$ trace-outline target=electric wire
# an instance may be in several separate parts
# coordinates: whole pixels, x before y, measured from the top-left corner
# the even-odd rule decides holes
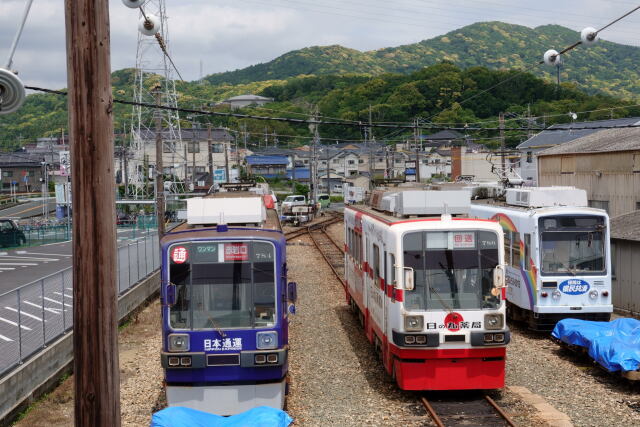
[[[489,88],[482,91],[456,103],[461,105],[471,100],[492,90],[497,87],[514,79],[521,74],[526,72],[544,63],[544,59],[529,66],[524,69],[515,71],[514,75],[502,81],[497,83]],[[635,8],[607,24],[599,30],[596,31],[596,34],[618,22],[640,9],[640,5]],[[561,55],[573,49],[582,44],[582,40],[577,42],[561,50],[556,56]],[[431,116],[426,120],[429,120],[445,111],[449,111],[452,107],[449,108]]]
[[[372,122],[374,123],[348,123],[310,119],[305,120],[281,117],[256,116],[247,114],[219,112],[158,105],[117,99],[113,99],[113,103],[135,106],[140,106],[152,109],[173,111],[210,116],[232,117],[268,121],[288,122],[298,124],[328,125],[332,126],[366,128],[401,129],[419,129],[442,130],[450,130],[467,132],[470,131],[497,131],[501,130],[510,131],[526,131],[539,130],[554,131],[575,130],[577,128],[569,127],[557,127],[553,128],[549,127],[543,129],[528,127],[515,127],[504,129],[499,128],[479,127],[457,127],[432,125],[408,124],[387,124]],[[580,127],[579,129],[592,130],[630,128],[639,128],[640,125],[630,125],[606,126]],[[67,95],[66,91],[55,90],[31,86],[25,86],[26,89],[47,93],[63,96]]]

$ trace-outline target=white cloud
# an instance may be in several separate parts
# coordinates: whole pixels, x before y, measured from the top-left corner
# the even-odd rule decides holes
[[[203,61],[205,74],[235,69],[270,60],[291,50],[314,45],[340,44],[347,47],[366,50],[411,43],[436,36],[476,21],[500,20],[531,26],[556,23],[578,30],[587,26],[598,26],[621,15],[633,6],[624,2],[605,2],[596,0],[566,1],[487,0],[481,4],[474,0],[436,0],[427,2],[416,0],[244,0],[166,0],[172,55],[184,78],[191,80],[199,78],[199,62]],[[25,82],[55,88],[66,86],[66,70],[64,5],[62,0],[36,0],[13,63]],[[119,0],[110,0],[110,11],[113,70],[135,66],[138,11],[124,7]],[[24,0],[1,0],[0,5],[0,67],[5,63],[7,53],[24,7]],[[624,20],[602,34],[604,39],[637,45],[637,29],[640,18],[640,12]]]

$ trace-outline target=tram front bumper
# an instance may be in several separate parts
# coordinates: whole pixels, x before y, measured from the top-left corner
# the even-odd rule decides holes
[[[218,385],[204,386],[184,386],[166,385],[166,393],[168,406],[182,406],[218,415],[235,415],[259,406],[267,406],[282,410],[285,400],[286,382],[283,378],[278,382],[254,384]]]

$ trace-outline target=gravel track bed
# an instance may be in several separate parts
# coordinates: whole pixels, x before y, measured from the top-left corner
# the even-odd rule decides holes
[[[293,316],[290,328],[290,366],[291,386],[286,409],[295,420],[295,425],[318,426],[337,425],[341,426],[386,425],[422,426],[431,424],[428,416],[419,402],[417,394],[399,390],[384,372],[355,317],[346,306],[344,290],[313,245],[309,237],[296,238],[288,248],[289,279],[298,282],[297,314]]]
[[[508,350],[507,375],[507,384],[527,387],[531,391],[542,396],[554,407],[568,415],[576,426],[640,426],[640,384],[634,384],[616,375],[609,374],[594,364],[590,358],[578,355],[561,347],[549,339],[548,335],[527,331],[524,326],[511,324],[512,340]]]
[[[160,352],[162,341],[160,322],[160,301],[156,299],[131,320],[130,324],[119,332],[120,396],[121,416],[122,426],[138,427],[150,425],[151,415],[165,406],[162,383],[163,375],[160,362]],[[61,383],[57,389],[36,403],[23,419],[16,424],[17,427],[30,427],[35,426],[58,427],[74,425],[74,392],[73,377],[71,376]]]

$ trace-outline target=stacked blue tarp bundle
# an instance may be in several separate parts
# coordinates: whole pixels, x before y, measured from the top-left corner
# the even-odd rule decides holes
[[[184,407],[169,407],[157,412],[152,416],[151,427],[288,427],[293,420],[287,413],[281,410],[265,406],[261,406],[236,415],[226,417],[212,414]]]
[[[608,322],[601,322],[572,319],[564,319],[558,322],[552,332],[552,336],[567,344],[580,346],[588,349],[588,354],[596,361],[610,372],[621,371],[633,371],[640,370],[640,320],[629,318],[621,318]]]

